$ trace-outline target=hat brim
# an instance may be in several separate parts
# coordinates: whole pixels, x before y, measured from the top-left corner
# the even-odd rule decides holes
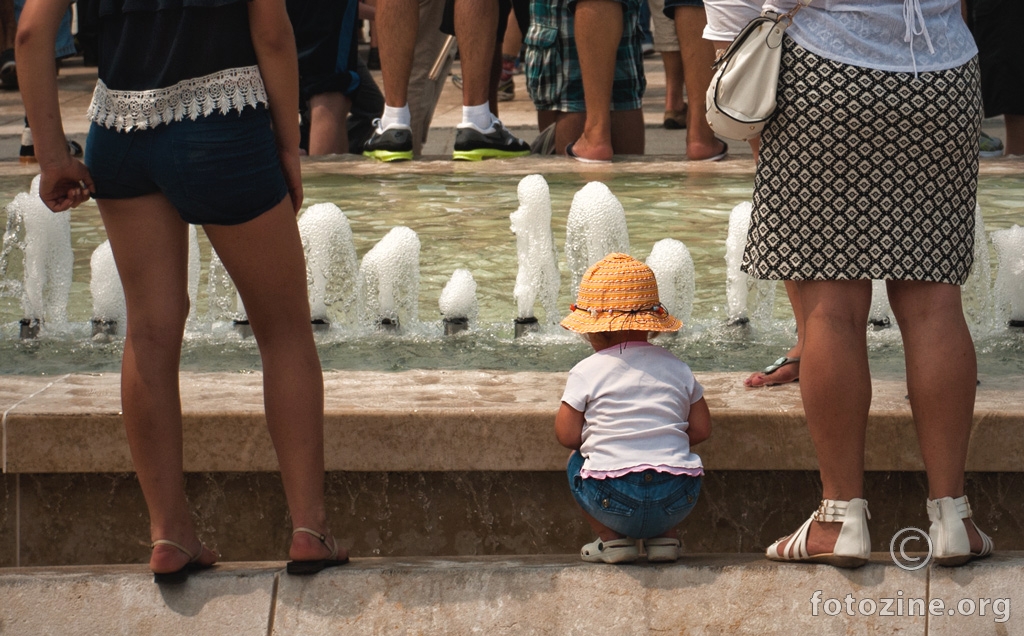
[[[633,313],[627,312],[600,312],[595,315],[583,309],[575,309],[561,321],[560,325],[564,328],[577,333],[590,333],[634,330],[638,331],[671,332],[678,331],[682,326],[682,322],[667,312],[660,314],[650,311]]]

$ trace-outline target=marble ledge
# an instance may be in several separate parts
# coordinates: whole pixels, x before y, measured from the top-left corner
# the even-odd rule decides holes
[[[553,439],[552,424],[566,374],[560,373],[478,371],[411,371],[396,373],[325,373],[325,444],[328,471],[562,470],[566,453]],[[120,418],[118,374],[73,374],[51,378],[0,376],[0,407],[3,411],[4,471],[15,473],[120,472],[132,470]],[[715,425],[713,437],[697,449],[710,470],[815,470],[817,465],[800,402],[799,388],[793,385],[753,390],[742,388],[740,373],[700,373]],[[263,419],[261,373],[182,373],[181,386],[185,425],[186,470],[191,472],[274,471],[277,465]],[[981,378],[967,468],[973,471],[1024,472],[1024,378]],[[923,469],[902,380],[874,380],[866,462],[867,470],[919,470]]]
[[[588,565],[571,556],[428,558],[369,558],[307,578],[284,576],[280,563],[236,563],[201,573],[179,588],[156,587],[143,566],[107,566],[0,570],[0,623],[23,634],[187,634],[272,633],[286,635],[413,633],[429,635],[455,633],[625,635],[685,631],[689,634],[758,634],[771,633],[952,635],[1023,634],[1024,620],[1009,610],[1024,592],[1020,553],[1004,553],[954,570],[932,567],[912,572],[896,568],[885,553],[875,553],[871,563],[856,570],[770,563],[757,555],[686,555],[673,565]],[[945,608],[963,607],[963,613],[922,615],[937,601]],[[979,608],[983,599],[989,601],[984,617]]]

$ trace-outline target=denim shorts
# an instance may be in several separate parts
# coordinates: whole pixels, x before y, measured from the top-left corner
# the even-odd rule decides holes
[[[147,129],[121,132],[92,123],[86,143],[85,161],[96,186],[95,199],[128,199],[161,192],[175,207],[183,220],[192,224],[234,225],[250,221],[279,204],[288,194],[268,110],[261,106],[222,114],[216,113],[193,120],[185,119]]]
[[[662,535],[678,525],[692,510],[699,495],[702,478],[685,475],[674,475],[653,470],[631,473],[618,478],[602,479],[583,478],[579,474],[585,460],[578,451],[573,453],[568,463],[567,472],[572,493],[577,502],[585,512],[602,524],[618,533],[632,538],[645,539]]]

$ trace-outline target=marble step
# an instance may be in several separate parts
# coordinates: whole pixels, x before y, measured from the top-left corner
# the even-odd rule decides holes
[[[1011,606],[1024,600],[1024,553],[1005,553],[958,568],[930,566],[912,572],[896,567],[887,553],[876,553],[868,565],[852,571],[823,566],[774,564],[756,555],[683,556],[677,564],[638,564],[614,566],[582,563],[574,556],[542,556],[434,559],[367,558],[305,579],[286,575],[282,563],[231,563],[197,575],[179,587],[158,587],[143,566],[105,566],[35,569],[0,569],[0,633],[22,636],[134,635],[264,635],[283,636],[416,634],[421,635],[486,634],[490,636],[552,635],[621,636],[655,634],[720,635],[774,634],[1005,635],[1024,634],[1024,617]]]

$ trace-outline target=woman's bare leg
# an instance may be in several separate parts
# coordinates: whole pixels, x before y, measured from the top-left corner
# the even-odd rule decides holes
[[[127,200],[100,200],[99,207],[124,289],[127,307],[127,327],[123,358],[121,395],[123,416],[133,461],[149,512],[151,539],[168,539],[184,545],[195,553],[201,548],[187,505],[183,486],[181,412],[178,379],[181,344],[188,311],[187,280],[188,237],[186,224],[164,196],[155,194]],[[149,565],[154,572],[173,572],[184,566],[189,557],[172,546],[160,545],[154,548]],[[213,563],[217,556],[204,547],[200,563]]]
[[[905,353],[908,391],[918,438],[929,482],[929,499],[948,497],[958,498],[964,494],[964,475],[976,393],[977,367],[974,345],[964,317],[959,286],[941,283],[914,281],[888,281],[887,286],[891,305],[902,335]],[[982,542],[973,523],[966,523],[972,550],[980,550]]]
[[[871,282],[866,280],[849,281],[798,281],[797,286],[805,324],[805,342],[801,360],[802,373],[800,383],[803,405],[818,459],[824,498],[842,500],[862,497],[866,427],[871,397],[871,385],[866,346],[866,329],[871,297]],[[831,552],[842,524],[813,522],[808,537],[808,551],[811,555]]]
[[[306,527],[328,534],[324,497],[323,405],[323,381],[320,363],[312,334],[307,290],[305,261],[294,213],[289,200],[285,199],[273,209],[246,223],[234,226],[204,226],[205,231],[239,291],[259,347],[263,364],[265,409],[270,433],[277,452],[293,527]],[[328,550],[316,538],[304,533],[293,536],[289,554],[292,559],[307,560],[325,557]]]

